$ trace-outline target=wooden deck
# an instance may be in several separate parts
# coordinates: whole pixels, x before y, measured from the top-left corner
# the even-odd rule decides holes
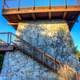
[[[80,6],[70,6],[66,7],[62,6],[57,6],[55,7],[37,7],[33,8],[35,7],[29,8],[19,8],[21,9],[13,8],[3,9],[3,16],[10,22],[8,23],[16,27],[17,29],[18,22],[25,20],[42,20],[49,19],[47,20],[55,19],[59,19],[66,20],[68,22],[70,30],[77,19],[80,13]]]

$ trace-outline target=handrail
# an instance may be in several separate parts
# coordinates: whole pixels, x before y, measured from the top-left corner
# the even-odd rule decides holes
[[[27,42],[18,36],[11,32],[0,32],[1,36],[2,34],[6,34],[8,37],[9,41],[8,41],[9,43],[8,44],[12,44],[25,53],[27,52],[28,55],[32,56],[38,59],[38,60],[43,61],[44,64],[47,64],[49,68],[50,67],[50,68],[54,69],[54,67],[55,65],[58,65],[56,68],[60,68],[60,66],[63,66],[63,63],[60,62],[60,61],[56,60],[54,57],[50,56],[47,52],[42,51],[42,50],[31,45],[30,43]],[[16,39],[20,40],[21,43],[20,44],[17,44],[17,42],[15,42]],[[15,40],[12,39],[13,37],[14,36],[16,38]],[[31,53],[35,53],[35,55]],[[44,58],[44,57],[46,57]],[[46,59],[48,59],[46,60]],[[36,53],[35,52],[36,52]],[[46,58],[46,59],[45,58]],[[46,62],[47,61],[47,62]],[[54,65],[55,64],[55,65]]]
[[[26,45],[32,46],[35,50],[39,51],[40,53],[45,54],[45,56],[49,57],[51,60],[56,60],[52,57],[48,53],[41,50],[42,50],[31,45],[32,45],[18,36],[10,32],[10,34],[11,34],[15,36],[19,39],[24,42]],[[57,63],[60,63],[59,61],[56,61]],[[62,64],[62,63],[61,63]]]
[[[57,60],[53,57],[51,56],[46,52],[45,52],[42,50],[33,46],[29,43],[25,41],[25,40],[11,32],[0,32],[0,35],[4,34],[4,35],[8,36],[9,43],[8,44],[12,46],[12,43],[14,47],[15,45],[15,48],[19,49],[21,51],[29,56],[30,56],[35,59],[39,62],[40,60],[40,63],[44,64],[42,65],[46,65],[46,67],[47,67],[52,70],[52,71],[57,72],[57,74],[59,74],[59,75],[63,77],[64,76],[60,75],[60,73],[58,73],[58,71],[59,69],[63,69],[64,65],[63,63]],[[75,74],[76,78],[76,80],[79,80],[79,76],[80,74],[78,75],[79,74]],[[18,40],[16,39],[20,40],[20,44],[19,45],[16,41],[15,43],[15,40]],[[17,38],[14,40],[13,41],[13,36]],[[34,52],[35,54],[35,55],[33,54]],[[71,69],[70,69],[71,71],[73,70]],[[1,39],[1,41],[2,41],[2,40]],[[12,49],[13,49],[13,48],[12,47]],[[11,49],[11,51],[12,51],[12,50]],[[35,53],[35,52],[36,52],[37,53]]]
[[[69,4],[71,0],[69,1],[69,0],[62,0],[59,5],[59,0],[47,0],[47,5],[45,5],[49,7],[49,9],[51,9],[51,7],[55,7],[56,4],[58,4],[57,6],[60,5],[60,6],[64,6],[66,9],[69,6],[73,5],[73,6],[76,5],[76,6],[79,5],[80,6],[80,4],[78,0],[73,0],[74,3]],[[3,4],[3,9],[5,9],[6,6],[7,8],[12,8],[13,7],[14,8],[14,6],[12,6],[13,4],[16,4],[15,8],[17,8],[19,11],[22,6],[21,4],[22,3],[22,0],[16,0],[15,1],[14,0],[12,1],[11,0],[9,1],[9,0],[3,0],[2,4]],[[35,7],[38,7],[36,6],[36,2],[37,0],[33,0],[32,3],[29,2],[30,5],[32,6],[25,5],[25,9],[26,7],[32,7],[32,9],[35,9]],[[6,2],[12,2],[12,5],[10,6],[10,4]],[[24,0],[25,2],[24,3],[28,3],[26,0]],[[44,5],[41,5],[41,6],[44,6]],[[46,4],[46,2],[45,3]],[[77,2],[75,3],[75,2]],[[38,3],[38,2],[37,2]],[[32,4],[32,5],[31,5]],[[55,4],[55,5],[54,4]]]

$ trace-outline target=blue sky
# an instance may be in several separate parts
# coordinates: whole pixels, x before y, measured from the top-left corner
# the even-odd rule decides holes
[[[75,23],[71,31],[71,35],[74,43],[75,45],[76,47],[77,45],[77,49],[80,50],[80,17],[79,15],[78,22]],[[2,5],[2,0],[0,0],[0,32],[11,32],[15,33],[17,31],[14,29],[15,28],[7,24],[8,23],[6,19],[2,16],[2,7],[1,3]],[[45,0],[36,0],[37,2],[36,1],[36,6],[45,5],[44,1],[45,3]],[[73,5],[74,2],[74,6],[76,3],[75,1],[77,0],[73,0],[73,3],[71,0],[66,0],[68,1],[68,5]],[[33,5],[31,1],[30,3],[29,0],[23,0],[21,1],[26,1],[29,3],[27,3],[28,6],[32,6]],[[61,0],[60,4],[62,5],[63,4],[64,6],[64,0]],[[58,1],[60,0],[55,0],[57,2],[51,3],[53,4],[51,5],[55,4],[53,3],[58,4],[57,1]],[[22,7],[26,7],[24,6],[25,4],[26,6],[26,3],[24,3],[24,5],[23,5],[22,6],[23,2],[21,2]],[[48,0],[46,1],[46,5],[48,5],[48,1],[47,3]],[[16,4],[18,3],[14,4],[14,7],[16,7]],[[9,2],[7,3],[10,4]],[[34,0],[30,0],[32,1]],[[10,6],[12,5],[8,5]],[[43,2],[43,3],[42,4],[42,2]]]
[[[2,1],[0,0],[0,32],[2,32],[6,31],[7,32],[11,32],[15,33],[15,29],[11,26],[6,23],[8,23],[6,19],[2,16]]]
[[[15,8],[16,7],[18,7],[18,2],[19,1],[21,1],[19,3],[21,6],[22,7],[26,7],[24,6],[31,7],[34,5],[34,1],[36,2],[35,5],[38,6],[49,6],[49,1],[51,1],[51,5],[53,6],[54,5],[55,6],[60,5],[58,6],[63,5],[65,5],[65,0],[12,0],[6,0],[6,2],[9,6],[10,7],[14,7],[12,6],[13,4]],[[78,5],[79,4],[79,0],[74,0],[70,1],[72,0],[67,0],[67,5],[71,5],[69,6],[74,5]],[[16,1],[16,2],[15,3],[15,1]],[[24,4],[23,5],[23,3],[24,3]]]

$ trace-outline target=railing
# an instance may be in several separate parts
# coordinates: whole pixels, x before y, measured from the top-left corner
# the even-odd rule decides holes
[[[63,69],[64,65],[64,64],[60,62],[53,57],[49,55],[49,54],[45,52],[40,49],[33,46],[29,43],[24,40],[18,36],[10,32],[0,32],[0,40],[5,43],[11,45],[15,46],[15,48],[19,50],[29,56],[34,59],[38,62],[44,65],[50,69],[55,72],[58,72],[59,69]],[[79,80],[80,78],[80,74],[76,73],[75,74],[71,80]],[[64,73],[65,80],[69,80],[66,76]],[[60,72],[59,74],[61,74]]]
[[[71,6],[80,6],[80,0],[71,0],[73,1],[69,0],[3,0],[3,9],[10,8],[19,8],[17,9],[24,8],[30,8],[28,7],[33,8],[43,6],[55,7],[56,6],[62,6],[66,7]]]
[[[76,80],[80,80],[80,73],[76,73]]]
[[[55,71],[58,71],[60,67],[61,68],[63,65],[63,64],[55,59],[56,58],[51,57],[48,53],[45,52],[40,49],[33,46],[29,43],[22,39],[18,36],[17,36],[14,34],[10,32],[4,32],[6,33],[2,32],[0,34],[0,40],[1,40],[6,43],[10,45],[13,45],[18,49],[27,55],[31,57],[44,65],[51,69]],[[3,38],[3,36],[4,36],[4,37]]]

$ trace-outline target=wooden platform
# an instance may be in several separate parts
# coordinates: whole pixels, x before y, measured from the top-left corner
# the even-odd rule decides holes
[[[3,16],[10,22],[8,23],[16,27],[17,29],[18,23],[19,22],[25,20],[42,20],[49,19],[47,20],[56,19],[66,20],[68,22],[70,30],[77,19],[80,13],[80,6],[70,6],[66,7],[62,6],[57,6],[55,7],[37,7],[33,8],[35,7],[29,8],[19,8],[21,9],[13,8],[3,9]]]

